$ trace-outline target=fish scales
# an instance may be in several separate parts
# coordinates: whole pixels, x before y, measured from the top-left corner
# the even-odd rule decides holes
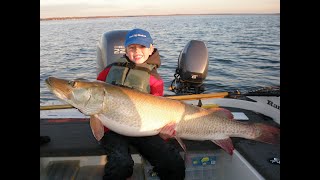
[[[104,110],[102,113],[107,115],[113,121],[115,121],[121,124],[127,124],[129,128],[136,127],[140,132],[147,131],[151,129],[155,131],[155,132],[149,135],[155,135],[161,130],[159,129],[169,122],[174,120],[179,122],[183,114],[184,104],[178,101],[168,101],[168,99],[163,97],[151,98],[149,94],[145,94],[134,90],[123,88],[119,88],[106,88],[106,95],[104,103]],[[175,107],[175,112],[172,111],[172,107]]]

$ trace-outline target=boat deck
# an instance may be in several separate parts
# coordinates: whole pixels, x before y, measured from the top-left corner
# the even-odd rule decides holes
[[[52,140],[48,143],[40,146],[40,157],[59,157],[82,156],[93,156],[104,155],[104,151],[98,144],[94,138],[91,131],[88,118],[63,118],[51,119],[40,118],[40,136],[49,136]],[[280,179],[280,164],[271,164],[270,159],[280,158],[280,145],[272,145],[244,139],[240,138],[232,138],[233,143],[236,150],[266,179],[275,180]],[[276,126],[280,126],[270,118],[260,114],[242,109],[225,107],[233,112],[242,112],[249,118],[248,122],[260,122]],[[198,141],[184,140],[188,152],[219,149],[219,147],[210,141]],[[171,140],[167,143],[174,143],[182,152],[183,150],[175,140]],[[131,148],[133,154],[139,153],[133,148]]]

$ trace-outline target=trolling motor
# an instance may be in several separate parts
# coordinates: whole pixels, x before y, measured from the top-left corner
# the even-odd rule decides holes
[[[184,48],[180,53],[178,60],[178,66],[174,75],[175,79],[173,80],[169,89],[173,92],[177,94],[199,94],[205,91],[205,88],[203,82],[207,76],[208,66],[208,53],[207,48],[204,43],[204,42],[196,40],[190,40]]]

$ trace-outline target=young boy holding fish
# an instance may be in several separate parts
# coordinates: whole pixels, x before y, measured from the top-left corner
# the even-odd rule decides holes
[[[173,137],[174,133],[174,125],[163,128],[159,135],[139,137],[132,137],[121,135],[110,130],[106,127],[104,127],[104,135],[99,142],[103,147],[107,155],[107,162],[105,166],[105,173],[102,179],[116,179],[118,180],[130,178],[132,175],[134,162],[129,151],[129,145],[135,147],[143,157],[149,161],[152,166],[154,166],[154,170],[161,179],[170,180],[183,180],[185,176],[185,166],[184,161],[175,147],[169,143],[165,143],[167,139]],[[163,96],[164,83],[157,71],[161,63],[158,50],[153,45],[153,40],[148,32],[142,29],[133,29],[127,33],[125,43],[126,54],[115,62],[109,65],[98,75],[97,79],[108,83],[127,87],[157,96]]]

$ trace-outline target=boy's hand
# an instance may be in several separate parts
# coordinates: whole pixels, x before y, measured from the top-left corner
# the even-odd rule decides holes
[[[175,128],[176,124],[175,122],[171,122],[169,123],[162,128],[159,133],[159,135],[162,139],[167,140],[170,138],[174,137],[176,133]]]

